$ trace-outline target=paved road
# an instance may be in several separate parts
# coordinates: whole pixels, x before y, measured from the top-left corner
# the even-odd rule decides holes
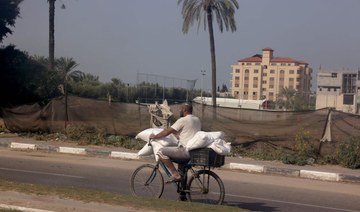
[[[216,170],[216,173],[223,179],[226,189],[226,204],[257,211],[360,211],[360,185],[356,184],[351,184],[319,181],[289,177],[258,174],[244,173],[226,170]],[[129,179],[132,172],[136,167],[146,162],[143,161],[137,161],[113,159],[100,157],[76,156],[52,153],[11,151],[7,149],[0,149],[0,178],[26,182],[53,185],[65,185],[78,186],[116,192],[125,194],[129,194]],[[168,184],[163,198],[176,199],[175,188]]]

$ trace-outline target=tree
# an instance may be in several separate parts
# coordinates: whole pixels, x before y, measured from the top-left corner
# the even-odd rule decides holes
[[[46,59],[42,57],[35,56],[30,58],[27,53],[17,49],[12,44],[4,48],[0,48],[0,94],[1,98],[0,102],[0,106],[8,107],[21,104],[43,101],[58,95],[59,93],[57,88],[59,84],[59,75],[55,73],[49,73],[47,66]]]
[[[286,109],[294,109],[295,99],[296,93],[297,93],[295,89],[286,87],[283,87],[280,91],[277,99],[276,102],[277,105]]]
[[[8,27],[10,26],[14,27],[15,25],[15,20],[18,16],[19,18],[20,11],[19,4],[24,0],[1,0],[0,3],[0,43],[1,43],[4,37],[8,34],[12,34],[12,30]]]
[[[81,78],[83,74],[83,72],[74,69],[79,65],[71,58],[67,58],[61,57],[56,62],[56,68],[61,76],[62,80],[62,85],[65,102],[65,126],[66,128],[68,121],[69,123],[68,110],[68,84],[70,80],[74,80],[75,81]]]
[[[232,32],[236,31],[236,27],[234,15],[235,13],[235,8],[238,9],[239,7],[237,0],[178,0],[178,5],[182,3],[182,15],[184,20],[182,30],[186,34],[189,30],[190,26],[192,26],[195,21],[198,22],[198,29],[203,20],[204,22],[204,30],[208,27],[209,38],[210,44],[211,62],[212,72],[212,98],[213,106],[216,107],[216,64],[215,45],[213,27],[213,20],[216,16],[216,21],[218,25],[221,33],[225,27],[226,31],[232,30]]]
[[[56,0],[48,0],[49,6],[49,67],[52,71],[53,70],[55,65],[54,63],[55,59],[54,55],[55,47],[55,28],[54,24],[55,14],[55,4]],[[65,5],[63,3],[61,7],[63,9],[65,9]]]

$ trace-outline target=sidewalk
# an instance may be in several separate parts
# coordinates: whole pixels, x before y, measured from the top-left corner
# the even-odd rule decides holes
[[[284,164],[282,162],[274,161],[260,161],[247,158],[235,157],[226,157],[225,164],[221,169],[227,169],[234,170],[267,174],[274,174],[287,176],[329,181],[353,183],[360,183],[360,170],[354,170],[335,165],[312,165],[300,166]],[[82,146],[72,143],[60,141],[40,141],[32,139],[19,137],[10,137],[8,138],[0,138],[0,147],[5,148],[10,148],[16,150],[34,150],[72,154],[95,156],[105,156],[114,158],[138,160],[137,151],[128,150],[124,148],[114,147],[86,146]]]

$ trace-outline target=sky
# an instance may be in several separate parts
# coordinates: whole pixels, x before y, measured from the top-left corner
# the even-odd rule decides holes
[[[123,82],[132,84],[137,82],[138,73],[143,73],[191,80],[198,79],[197,88],[201,86],[201,70],[205,70],[206,74],[203,78],[203,88],[208,91],[211,87],[211,65],[208,32],[202,27],[193,26],[187,34],[183,34],[181,8],[175,0],[57,0],[55,16],[55,57],[71,57],[79,64],[78,70],[98,76],[102,82],[110,82],[111,78],[120,78]],[[274,50],[274,56],[290,57],[307,62],[314,70],[313,79],[320,65],[327,69],[339,69],[343,68],[356,69],[360,66],[360,39],[359,14],[360,0],[239,0],[239,8],[234,16],[238,27],[236,32],[219,32],[217,25],[214,26],[217,64],[217,85],[226,84],[229,88],[231,75],[231,65],[236,64],[239,59],[262,53],[262,48],[269,47]],[[2,45],[13,44],[32,55],[48,56],[48,0],[24,0],[20,7],[20,18],[17,19],[13,34],[5,38]],[[59,8],[65,3],[66,9]]]

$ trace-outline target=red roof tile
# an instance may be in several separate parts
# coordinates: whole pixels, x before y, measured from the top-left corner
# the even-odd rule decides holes
[[[274,51],[274,50],[268,47],[267,47],[263,49],[261,50],[263,51]]]
[[[244,58],[239,60],[238,62],[262,62],[262,55],[257,54],[255,55],[254,55],[251,57]]]
[[[305,64],[309,64],[305,62],[304,61],[298,60],[288,57],[273,57],[270,62],[277,62],[292,63]],[[238,60],[238,62],[262,62],[262,55],[258,54],[257,54],[250,57],[248,57]],[[274,50],[268,47],[261,50],[265,51],[274,51]]]

